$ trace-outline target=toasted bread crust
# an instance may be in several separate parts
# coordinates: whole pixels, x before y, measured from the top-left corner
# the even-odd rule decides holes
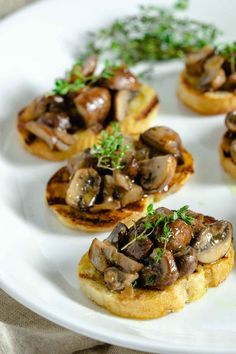
[[[229,140],[227,139],[225,133],[222,138],[219,150],[220,156],[220,161],[226,173],[230,174],[235,180],[236,178],[236,164],[235,164],[230,156],[225,156],[225,152],[224,154],[225,148],[227,148],[229,144]]]
[[[236,94],[231,92],[226,91],[208,92],[203,93],[196,89],[192,87],[186,79],[187,75],[185,70],[181,73],[180,77],[177,90],[177,95],[186,106],[202,115],[215,115],[229,112],[236,109]]]
[[[94,213],[83,211],[83,212],[66,204],[65,198],[70,176],[68,169],[64,167],[57,171],[48,182],[46,192],[46,200],[48,205],[58,217],[61,222],[68,227],[89,232],[97,232],[111,230],[120,220],[128,226],[130,226],[133,220],[137,220],[146,213],[146,206],[154,201],[159,201],[170,194],[174,193],[183,186],[194,171],[193,164],[193,159],[190,153],[183,149],[184,164],[177,167],[176,173],[172,181],[169,190],[164,192],[152,194],[138,202],[137,202],[119,210],[105,211],[98,213]]]
[[[24,126],[25,122],[32,120],[33,115],[34,103],[29,105],[19,113],[17,121],[17,129],[20,141],[23,147],[29,152],[39,157],[53,161],[60,161],[65,160],[79,152],[93,146],[99,138],[99,134],[94,133],[91,129],[79,130],[73,135],[75,142],[67,151],[61,151],[51,150],[44,141],[32,135]],[[138,94],[131,100],[127,114],[121,125],[121,130],[127,134],[134,135],[139,134],[148,129],[157,114],[159,105],[156,93],[152,88],[146,85],[142,85]]]
[[[196,272],[188,276],[181,277],[172,285],[161,291],[156,290],[134,289],[125,290],[121,292],[112,292],[107,289],[102,276],[94,267],[91,263],[86,253],[82,258],[78,267],[78,274],[81,288],[88,297],[97,304],[105,308],[113,314],[123,317],[139,319],[149,319],[161,317],[169,313],[179,311],[188,303],[196,300],[202,297],[207,291],[209,287],[215,287],[225,280],[229,273],[232,269],[234,264],[234,250],[232,245],[226,256],[216,262],[211,264],[199,265]]]

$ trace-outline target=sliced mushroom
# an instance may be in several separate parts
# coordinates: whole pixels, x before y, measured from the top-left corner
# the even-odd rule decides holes
[[[100,190],[101,178],[96,170],[92,168],[82,168],[77,170],[73,176],[69,184],[66,194],[66,203],[73,207],[79,207],[82,209],[86,209],[92,206],[95,202],[97,196]]]
[[[62,133],[60,137],[57,131],[43,124],[39,123],[35,121],[29,121],[25,123],[25,128],[40,139],[42,139],[48,146],[52,151],[55,147],[56,148],[60,151],[65,151],[69,149],[70,147],[74,142],[74,138],[65,132],[62,141]],[[66,139],[65,137],[66,134]]]
[[[89,149],[87,149],[82,152],[77,154],[78,155],[73,156],[69,159],[67,163],[67,167],[71,175],[73,175],[78,169],[88,167],[92,167],[96,166],[97,162],[97,159],[91,154],[91,150]]]
[[[123,121],[126,116],[128,109],[130,100],[132,97],[132,92],[127,90],[119,90],[116,94],[115,92],[114,101],[114,118],[118,121],[120,122]]]
[[[127,237],[129,229],[128,228],[125,224],[121,223],[118,223],[112,231],[106,240],[107,241],[108,241],[113,245],[116,247],[120,248],[123,247],[123,242],[124,244],[125,240]]]
[[[203,71],[203,65],[207,58],[213,54],[214,52],[213,48],[209,47],[210,46],[205,46],[200,50],[194,53],[192,53],[187,56],[186,63],[186,68],[188,72],[189,73],[193,75],[201,75]]]
[[[137,176],[139,169],[139,165],[134,155],[134,152],[133,152],[129,150],[126,154],[124,158],[123,157],[122,162],[124,166],[122,170],[123,174],[129,175],[128,176],[132,179],[133,179]]]
[[[228,90],[234,90],[236,87],[236,71],[232,73],[227,77],[227,80],[225,86],[227,89]]]
[[[84,62],[82,68],[82,74],[87,77],[88,76],[92,75],[95,72],[97,64],[97,59],[95,55],[90,55],[92,56],[87,57]]]
[[[149,287],[158,289],[162,289],[174,283],[179,277],[179,273],[173,256],[170,251],[166,250],[164,254],[160,260],[156,262],[155,257],[157,252],[155,248],[150,256],[150,258],[154,260],[150,264],[150,265],[143,268],[140,273],[140,278],[141,284],[145,287]]]
[[[236,163],[236,139],[234,140],[233,140],[230,146],[230,154],[232,159],[235,165]]]
[[[74,144],[75,142],[75,140],[73,136],[69,134],[65,131],[58,129],[54,129],[55,135],[57,136],[58,140],[69,146]]]
[[[171,237],[166,246],[167,249],[173,252],[176,252],[188,245],[190,243],[192,236],[192,230],[191,226],[186,223],[182,220],[180,219],[175,220],[168,224],[171,232]]]
[[[89,249],[88,255],[91,262],[98,271],[102,272],[106,271],[105,270],[108,266],[108,262],[103,252],[103,246],[102,242],[97,239],[94,239],[91,244],[90,248]]]
[[[140,84],[137,78],[124,66],[123,67],[115,68],[113,71],[113,75],[108,79],[104,80],[102,84],[106,87],[111,90],[124,90],[135,91],[139,89],[140,85]]]
[[[140,182],[145,191],[156,191],[160,192],[168,190],[168,187],[175,173],[177,163],[175,158],[171,155],[166,155],[164,156],[159,156],[146,160],[140,162],[140,176],[141,174]]]
[[[181,140],[179,135],[173,130],[169,128],[162,126],[158,126],[156,127],[150,128],[143,133],[141,135],[141,140],[146,144],[155,149],[156,149],[161,152],[167,154],[171,154],[177,157],[178,156],[180,155],[181,144]]]
[[[136,184],[132,184],[131,189],[127,191],[124,191],[120,192],[120,198],[121,206],[124,207],[130,204],[132,204],[141,200],[143,196],[143,188]]]
[[[153,248],[153,244],[151,240],[149,238],[145,238],[145,239],[136,240],[136,241],[132,243],[127,247],[126,247],[124,251],[126,255],[138,261],[141,261],[143,258],[148,256],[151,252]]]
[[[53,112],[46,112],[37,119],[37,122],[48,126],[52,128],[58,128],[64,131],[70,128],[71,128],[70,118],[66,113],[62,112],[57,112],[59,113]]]
[[[117,247],[112,246],[109,242],[105,241],[102,246],[103,248],[103,252],[108,261],[112,264],[119,267],[125,272],[130,273],[134,273],[138,272],[143,268],[143,264],[140,263],[128,257],[122,253],[118,252],[119,251],[115,248]]]
[[[205,91],[211,89],[216,90],[222,86],[226,80],[226,76],[224,70],[222,69],[221,68],[224,62],[224,58],[220,57],[222,56],[215,55],[207,60],[204,65],[204,73],[200,79],[199,84],[199,88],[203,91]]]
[[[135,274],[130,273],[126,273],[122,271],[115,267],[110,267],[105,270],[104,275],[104,280],[108,289],[112,291],[120,291],[128,287],[131,287],[133,282],[139,277],[138,273],[133,273]]]
[[[236,111],[233,111],[229,113],[226,116],[225,120],[225,124],[229,131],[234,132],[232,133],[236,133]]]
[[[195,250],[190,246],[188,246],[184,248],[177,253],[174,254],[175,261],[179,272],[180,274],[180,276],[189,275],[193,273],[197,268],[198,262],[197,254]]]
[[[216,221],[208,226],[207,228],[200,232],[198,236],[194,241],[192,246],[196,250],[197,254],[198,260],[203,263],[211,263],[216,261],[224,256],[227,252],[229,250],[232,239],[233,232],[231,223],[224,221]]]
[[[102,123],[107,117],[110,110],[111,104],[111,96],[108,90],[104,88],[100,87],[90,87],[85,90],[78,95],[74,100],[74,102],[79,113],[83,117],[86,127],[90,127],[98,123]]]
[[[136,143],[135,150],[135,157],[137,161],[140,161],[149,159],[150,155],[151,148],[145,144],[143,144],[140,140]]]
[[[96,204],[95,204],[90,208],[90,212],[95,213],[103,211],[112,210],[117,210],[121,208],[121,206],[120,201],[116,200],[111,200],[113,201],[106,201],[102,203]]]
[[[125,175],[118,170],[114,170],[116,171],[113,171],[113,176],[115,185],[127,191],[129,191],[130,190],[132,186],[132,182],[128,176],[126,175]]]

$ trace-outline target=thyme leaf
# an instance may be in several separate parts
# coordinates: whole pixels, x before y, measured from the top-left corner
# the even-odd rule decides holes
[[[85,49],[85,53],[100,55],[131,65],[135,64],[141,61],[151,61],[156,60],[158,61],[182,57],[187,53],[198,50],[207,44],[214,45],[216,39],[221,32],[213,25],[185,18],[179,17],[179,12],[187,9],[189,2],[188,0],[179,0],[171,7],[161,7],[154,5],[150,5],[140,6],[137,14],[124,17],[116,20],[109,26],[89,35],[91,36]]]
[[[126,153],[129,148],[129,145],[124,145],[122,132],[121,134],[119,123],[113,123],[111,125],[111,131],[103,130],[101,133],[101,137],[99,142],[93,146],[91,151],[94,156],[98,158],[97,166],[101,168],[112,170],[121,169],[124,167],[122,160]]]

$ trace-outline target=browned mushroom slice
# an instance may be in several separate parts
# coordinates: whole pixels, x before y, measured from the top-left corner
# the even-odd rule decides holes
[[[104,280],[108,289],[114,291],[120,291],[128,287],[131,287],[133,282],[139,277],[138,273],[133,273],[135,274],[130,273],[126,273],[122,271],[115,267],[110,267],[105,270],[104,275]]]
[[[198,236],[194,241],[192,246],[196,250],[197,254],[198,260],[203,263],[212,263],[223,257],[229,249],[232,241],[233,232],[231,223],[224,221],[216,221],[208,226],[207,228],[200,232]]]
[[[87,149],[82,152],[77,154],[78,155],[73,156],[69,159],[67,163],[67,167],[71,175],[73,175],[78,169],[88,167],[92,167],[96,166],[97,162],[97,159],[90,153],[91,149]]]
[[[163,126],[159,126],[151,128],[150,128],[143,133],[141,135],[141,139],[144,143],[157,150],[163,153],[170,154],[174,154],[172,155],[177,156],[180,154],[181,142],[180,136],[173,130],[167,127]]]
[[[102,253],[105,257],[109,263],[119,267],[125,272],[130,273],[134,273],[138,272],[143,268],[143,264],[137,262],[137,261],[133,260],[121,253],[117,251],[116,247],[113,246],[109,241],[105,241],[103,242],[96,239],[96,247],[100,247],[102,251]],[[96,263],[93,258],[93,253],[90,246],[89,256],[90,260],[96,268]]]
[[[97,64],[97,59],[95,55],[90,55],[92,56],[87,57],[84,62],[82,66],[82,74],[87,77],[88,76],[92,75],[95,72]]]
[[[178,220],[172,221],[169,225],[169,226],[171,233],[171,237],[166,246],[167,249],[173,252],[176,252],[188,245],[190,243],[192,236],[192,230],[191,226],[186,223],[182,220],[180,219],[176,219]]]
[[[48,145],[51,150],[54,148],[57,138],[56,138],[54,133],[52,129],[48,127],[43,124],[38,123],[34,121],[28,121],[27,123],[26,121],[25,127],[27,130],[36,136],[41,139]]]
[[[89,258],[94,267],[101,272],[104,272],[105,270],[108,266],[108,262],[103,252],[103,248],[101,246],[102,242],[96,239],[95,238],[92,242],[88,252]]]
[[[150,157],[150,153],[151,149],[149,145],[148,147],[147,145],[142,143],[140,139],[136,144],[135,149],[135,159],[136,157],[137,161],[140,161],[148,159]]]
[[[206,59],[213,54],[214,50],[210,47],[209,46],[205,46],[200,50],[195,53],[192,53],[187,56],[186,63],[186,68],[188,72],[189,73],[193,75],[201,75],[203,71],[203,65]]]
[[[113,201],[104,201],[103,203],[95,204],[90,208],[90,212],[95,213],[108,210],[117,210],[121,208],[121,206],[120,201],[116,200],[111,200]]]
[[[236,133],[236,111],[233,111],[229,113],[226,116],[225,120],[225,124],[228,129],[229,130],[234,133]]]
[[[114,172],[113,170],[113,176],[115,185],[121,188],[122,188],[127,191],[131,189],[132,185],[132,182],[127,175],[122,174],[119,170],[115,170]]]
[[[153,249],[153,244],[151,240],[148,237],[144,239],[137,240],[126,247],[124,251],[126,255],[138,261],[142,260],[142,259],[150,254],[152,249]]]
[[[83,118],[86,125],[86,127],[90,127],[98,123],[102,123],[106,118],[110,110],[111,104],[111,96],[108,90],[104,88],[100,87],[91,87],[87,88],[77,96],[74,100],[77,109],[79,113]]]
[[[154,260],[149,264],[151,265],[145,267],[141,270],[140,277],[141,284],[145,287],[149,287],[158,289],[162,289],[174,283],[179,277],[179,273],[173,256],[171,252],[166,250],[164,254],[159,261],[155,262],[155,258],[157,251],[155,248],[150,256],[150,258]]]
[[[123,207],[128,206],[126,205],[132,204],[141,200],[143,196],[143,188],[136,184],[132,184],[131,189],[128,191],[120,192],[121,200],[120,198],[121,206]]]
[[[179,272],[180,274],[180,276],[188,275],[192,274],[197,268],[198,262],[196,251],[190,246],[188,246],[184,248],[177,253],[174,254],[175,261]]]
[[[140,88],[140,84],[137,78],[124,66],[124,67],[117,68],[113,70],[113,75],[108,79],[104,80],[102,84],[109,89],[114,90],[123,90],[136,91]]]
[[[235,165],[236,163],[236,139],[234,140],[233,140],[230,147],[230,151],[231,157]]]
[[[92,168],[83,168],[76,171],[71,180],[68,187],[66,194],[66,203],[73,207],[79,207],[82,209],[86,209],[92,206],[95,202],[97,196],[100,190],[101,177],[99,175],[97,171]]]
[[[107,259],[113,264],[120,267],[124,272],[130,273],[134,273],[138,272],[143,268],[143,264],[136,262],[138,261],[132,260],[132,259],[117,251],[115,247],[107,244],[103,251]]]
[[[114,246],[119,246],[117,245],[124,242],[127,237],[129,231],[128,227],[124,224],[122,223],[118,223],[112,231],[106,240],[107,241],[111,242]]]
[[[52,151],[55,147],[56,148],[60,151],[64,151],[68,150],[70,146],[74,143],[74,138],[65,132],[61,131],[59,132],[43,124],[39,123],[35,121],[29,121],[25,123],[25,128],[30,132],[45,142]]]
[[[222,86],[225,82],[226,80],[226,76],[224,70],[222,69],[221,68],[224,62],[224,58],[220,56],[217,55],[210,58],[205,62],[204,67],[204,73],[200,79],[199,84],[199,88],[203,91],[211,89],[216,90]]]
[[[168,186],[174,176],[176,169],[177,162],[175,158],[171,155],[167,155],[163,156],[159,156],[146,160],[140,162],[140,174],[141,176],[140,181],[143,188],[147,191],[156,191],[160,192],[168,190]]]
[[[62,130],[66,130],[70,128],[71,128],[70,118],[66,113],[62,112],[57,112],[59,113],[53,112],[46,112],[46,113],[40,116],[37,120],[37,122],[48,126],[52,128],[58,128]]]
[[[119,121],[123,121],[126,116],[128,109],[130,100],[132,97],[132,92],[127,90],[119,90],[116,94],[115,92],[114,101],[114,112],[115,116],[114,118]]]
[[[226,88],[230,90],[235,89],[236,85],[236,71],[234,72],[227,77],[226,86]]]

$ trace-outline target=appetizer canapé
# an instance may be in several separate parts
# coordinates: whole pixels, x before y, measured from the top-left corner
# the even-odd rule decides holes
[[[106,128],[113,121],[119,121],[122,129],[126,134],[137,135],[147,129],[156,115],[158,106],[158,99],[154,90],[150,87],[140,83],[136,77],[124,66],[112,66],[108,63],[100,74],[95,74],[96,62],[95,57],[89,57],[83,64],[77,63],[73,68],[67,80],[57,80],[55,88],[52,93],[43,97],[36,99],[21,111],[18,116],[17,127],[20,139],[25,149],[30,152],[43,158],[55,161],[63,160],[93,145],[97,140],[102,129]]]
[[[177,191],[188,179],[193,172],[193,160],[191,154],[183,147],[179,135],[174,131],[166,127],[161,126],[148,129],[140,136],[139,140],[134,140],[130,137],[123,136],[119,129],[118,124],[113,124],[109,131],[102,131],[100,142],[91,149],[88,149],[69,160],[67,166],[60,169],[49,181],[47,185],[46,197],[48,205],[57,215],[62,222],[70,227],[90,231],[111,230],[120,220],[127,224],[145,214],[146,206],[153,200],[160,200],[169,194]]]
[[[214,49],[207,46],[202,49],[198,52],[191,54],[187,56],[185,69],[182,73],[180,77],[178,89],[178,95],[185,105],[186,104],[191,109],[204,115],[211,115],[230,112],[236,108],[236,67],[235,63],[236,53],[236,45],[234,44]]]
[[[129,228],[122,223],[118,224],[107,239],[101,241],[94,239],[88,251],[82,258],[79,264],[78,271],[81,288],[89,298],[99,305],[117,315],[130,318],[147,319],[160,317],[183,308],[186,303],[196,300],[203,296],[209,287],[218,286],[228,275],[234,265],[233,232],[231,223],[188,210],[187,205],[177,210],[171,210],[162,207],[154,210],[152,205],[148,205],[147,216],[137,221]]]
[[[236,111],[234,111],[227,114],[225,121],[226,126],[227,130],[223,136],[222,139],[220,147],[220,157],[221,163],[225,171],[231,175],[232,177],[236,179]]]

